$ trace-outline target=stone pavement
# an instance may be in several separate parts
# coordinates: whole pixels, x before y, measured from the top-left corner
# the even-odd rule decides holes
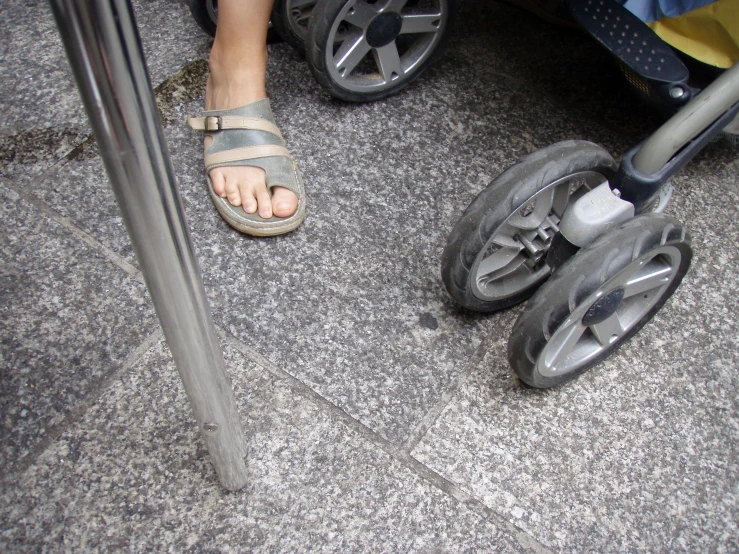
[[[737,551],[739,547],[739,299],[738,151],[723,143],[712,144],[673,181],[677,192],[667,212],[688,225],[693,237],[695,262],[680,288],[656,318],[614,356],[579,379],[550,391],[523,388],[506,363],[506,340],[521,307],[492,315],[463,314],[445,294],[438,264],[449,231],[473,197],[518,157],[559,140],[578,138],[598,142],[618,157],[657,127],[660,119],[630,96],[605,53],[579,31],[557,27],[504,4],[479,0],[464,3],[444,54],[414,85],[382,102],[352,105],[334,101],[314,81],[304,60],[287,44],[272,44],[268,80],[273,110],[304,176],[308,193],[308,219],[294,234],[268,239],[249,239],[230,229],[211,207],[202,173],[202,138],[183,123],[202,106],[209,40],[176,0],[139,0],[136,14],[197,254],[249,442],[249,485],[235,494],[222,491],[208,459],[126,235],[46,3],[3,0],[2,54],[0,58],[0,297],[1,427],[0,551],[477,552]]]

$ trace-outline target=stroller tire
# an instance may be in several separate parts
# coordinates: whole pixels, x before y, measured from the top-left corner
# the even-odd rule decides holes
[[[186,0],[192,16],[200,28],[211,37],[215,37],[217,25],[217,0]]]

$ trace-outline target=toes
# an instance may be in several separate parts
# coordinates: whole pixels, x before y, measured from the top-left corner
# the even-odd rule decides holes
[[[254,195],[252,187],[248,185],[242,185],[241,189],[242,203],[242,207],[246,213],[252,214],[257,211],[257,199]]]
[[[210,172],[210,176],[213,186],[215,193],[222,198],[226,198],[226,180],[224,175],[220,170],[215,169]]]
[[[234,206],[239,206],[242,202],[242,197],[240,188],[236,179],[232,175],[228,174],[225,177],[225,198],[227,198],[230,204]]]
[[[224,173],[219,167],[210,171],[210,176],[215,193],[222,198],[226,198],[226,179]],[[204,140],[204,145],[206,150],[214,138],[211,136],[206,136]]]
[[[212,169],[210,175],[214,190],[220,197],[226,198],[232,206],[241,206],[246,213],[252,214],[257,212],[261,218],[268,219],[275,215],[279,217],[287,217],[293,214],[297,207],[298,200],[296,195],[284,187],[275,187],[271,194],[266,184],[266,177],[264,171],[260,168],[245,166],[230,166]]]
[[[295,193],[283,187],[277,187],[277,186],[272,189],[272,210],[275,216],[284,218],[292,215],[297,210],[298,199]]]
[[[272,199],[266,185],[262,185],[262,186],[258,188],[256,196],[257,196],[258,209],[260,217],[264,219],[268,219],[272,217]]]
[[[272,214],[270,203],[270,195],[266,183],[266,177],[265,172],[260,168],[247,166],[237,168],[243,207],[246,212],[251,214],[258,212],[260,217],[265,218],[270,218]]]

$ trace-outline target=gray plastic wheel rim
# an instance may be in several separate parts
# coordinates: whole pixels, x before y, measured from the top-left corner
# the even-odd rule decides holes
[[[682,257],[680,250],[674,246],[661,246],[634,260],[616,275],[602,285],[573,311],[567,319],[552,335],[536,361],[537,372],[544,377],[556,377],[576,371],[622,341],[628,334],[660,300],[678,273]],[[588,326],[582,324],[583,317],[594,303],[605,295],[619,288],[625,289],[624,299],[614,313],[602,322]]]
[[[446,30],[448,18],[447,0],[432,0],[409,9],[405,8],[406,0],[379,0],[373,4],[362,0],[350,0],[342,9],[332,25],[327,42],[335,47],[326,49],[326,65],[330,76],[337,85],[347,90],[359,93],[374,93],[393,87],[413,77],[420,66],[431,56]],[[371,23],[380,13],[393,11],[399,14],[403,20],[401,35],[415,35],[410,45],[400,53],[396,40],[381,48],[371,48],[364,35]],[[367,65],[374,67],[373,71],[360,72]]]
[[[553,238],[558,231],[558,224],[567,205],[577,197],[608,180],[605,176],[595,171],[582,171],[565,176],[547,185],[538,192],[522,202],[519,208],[508,216],[489,238],[477,256],[470,271],[470,284],[472,293],[482,301],[495,301],[511,297],[546,279],[552,271],[543,261]],[[521,216],[521,211],[533,204],[534,208],[529,215]],[[571,190],[574,181],[582,182],[582,186],[576,191]],[[536,253],[530,249],[531,245],[540,252]]]

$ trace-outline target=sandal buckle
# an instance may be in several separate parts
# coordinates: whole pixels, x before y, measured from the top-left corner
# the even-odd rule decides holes
[[[205,118],[205,131],[218,131],[222,129],[222,120],[221,116],[209,116]]]

